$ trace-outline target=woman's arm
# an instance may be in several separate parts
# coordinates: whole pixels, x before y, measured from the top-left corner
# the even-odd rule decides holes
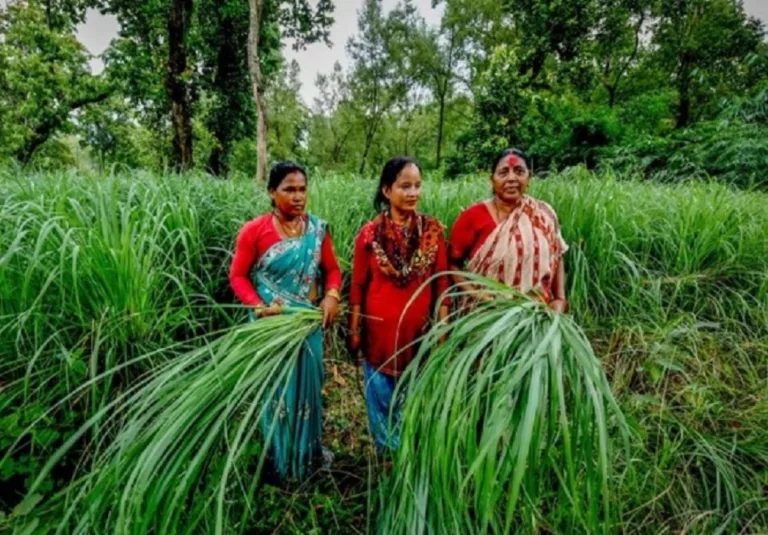
[[[326,293],[330,290],[340,291],[342,283],[342,273],[334,249],[331,235],[327,232],[324,237],[322,245],[320,262],[322,270],[324,274],[324,286]]]
[[[263,301],[255,289],[250,279],[250,271],[257,258],[257,252],[254,241],[254,228],[252,223],[248,223],[242,228],[237,237],[235,251],[232,261],[229,274],[230,285],[236,296],[244,305],[253,307],[263,305]]]
[[[473,226],[467,211],[463,211],[459,216],[455,222],[451,230],[447,250],[447,254],[449,269],[453,272],[459,272],[463,271],[466,258],[472,246],[474,238]],[[453,284],[461,288],[468,279],[456,273],[452,273],[451,277]]]
[[[350,331],[349,342],[349,348],[354,357],[361,348],[362,338],[362,327],[361,322],[362,310],[362,306],[369,277],[369,268],[370,254],[366,246],[362,231],[356,239],[354,252],[351,283],[349,300],[351,311],[349,327]]]
[[[338,313],[340,299],[341,277],[341,271],[334,250],[330,233],[326,232],[322,245],[320,263],[324,276],[325,295],[319,307],[323,310],[323,325],[327,326],[333,323]]]
[[[553,298],[549,305],[552,309],[558,312],[563,313],[568,312],[569,306],[566,295],[566,275],[564,258],[561,258],[558,263],[558,267],[552,284],[553,290]]]

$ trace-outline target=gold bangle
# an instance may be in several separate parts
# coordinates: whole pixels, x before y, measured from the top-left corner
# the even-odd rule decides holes
[[[331,297],[337,300],[337,301],[341,301],[341,297],[339,292],[336,288],[331,288],[325,293],[326,297]]]

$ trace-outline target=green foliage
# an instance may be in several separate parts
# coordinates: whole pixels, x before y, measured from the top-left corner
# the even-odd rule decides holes
[[[736,95],[748,91],[768,75],[768,46],[764,39],[765,28],[758,20],[749,18],[746,14],[742,3],[731,0],[674,0],[660,3],[658,10],[659,24],[652,38],[659,49],[652,60],[658,62],[660,69],[668,74],[670,81],[678,92],[677,127],[686,127],[698,117],[711,118],[717,113],[718,98]]]
[[[38,149],[55,135],[72,129],[71,113],[92,103],[104,100],[109,94],[110,89],[101,78],[92,76],[88,66],[89,55],[75,37],[71,27],[55,28],[49,26],[43,6],[34,0],[26,0],[10,3],[0,14],[0,114],[0,150],[4,156],[10,156],[24,163],[30,162]]]
[[[768,127],[768,85],[764,85],[763,88],[758,91],[753,95],[734,100],[724,111],[721,115],[721,118],[726,121],[740,121],[749,124],[755,124]]]
[[[275,161],[288,159],[301,160],[303,153],[302,143],[305,139],[309,112],[300,100],[299,94],[301,87],[299,79],[299,66],[296,61],[292,61],[279,71],[273,78],[267,91],[268,113],[271,118],[269,134],[270,157]]]
[[[155,369],[109,403],[51,457],[30,492],[41,492],[40,484],[63,455],[68,453],[76,438],[101,426],[114,426],[117,434],[96,456],[90,468],[86,468],[64,498],[65,518],[73,517],[73,533],[111,532],[126,533],[174,533],[204,525],[217,534],[243,532],[253,504],[247,499],[245,503],[231,497],[252,496],[258,487],[266,453],[261,427],[269,403],[286,387],[300,356],[306,336],[320,327],[322,316],[318,310],[294,312],[251,323],[212,340],[199,349],[176,357]],[[72,396],[98,385],[104,376],[82,385],[72,392]],[[249,471],[248,481],[244,481],[241,472]],[[123,503],[116,512],[115,503]]]
[[[221,3],[204,0],[199,3],[198,17],[202,62],[202,77],[201,84],[206,94],[204,100],[205,108],[199,112],[204,118],[207,130],[216,138],[216,146],[211,150],[209,161],[202,166],[215,174],[225,174],[231,168],[234,148],[238,140],[255,136],[256,126],[256,115],[247,63],[247,44],[249,10],[247,1],[233,0]],[[274,43],[265,38],[262,42],[262,51],[271,55],[269,62],[265,56],[263,64],[270,75],[274,70]]]
[[[513,25],[524,30],[511,43],[489,45],[482,72],[473,79],[474,107],[473,120],[458,138],[447,165],[449,174],[455,175],[484,167],[492,154],[505,146],[520,146],[533,154],[540,168],[560,167],[582,163],[594,168],[606,154],[622,151],[622,145],[647,136],[665,136],[674,126],[683,127],[700,120],[713,118],[725,101],[750,90],[765,79],[768,54],[762,23],[747,17],[741,4],[733,0],[685,0],[657,3],[639,0],[598,0],[569,5],[533,0],[503,7]],[[743,158],[738,164],[726,166],[724,180],[735,184],[731,174],[737,166],[744,170]],[[485,21],[482,6],[464,9]],[[735,131],[725,135],[733,140],[741,135]],[[712,35],[719,35],[711,47]],[[723,166],[713,170],[716,177]],[[661,138],[651,143],[665,144]],[[760,158],[759,149],[752,159]]]
[[[414,365],[409,368],[400,387],[408,395],[403,407],[401,441],[395,456],[392,481],[381,490],[382,512],[378,528],[381,533],[433,533],[447,531],[467,533],[509,533],[513,524],[518,531],[545,522],[553,531],[598,533],[612,520],[613,489],[609,489],[610,472],[609,421],[628,437],[628,429],[605,376],[585,336],[570,318],[549,313],[545,306],[515,295],[498,283],[472,279],[475,286],[468,297],[479,296],[492,300],[476,304],[468,314],[457,314],[449,323],[432,329],[423,340]],[[549,511],[559,516],[568,509],[572,513],[565,518],[551,518]]]
[[[102,103],[90,106],[78,116],[76,132],[80,135],[80,143],[83,148],[89,150],[96,167],[100,172],[115,164],[123,165],[129,168],[142,168],[163,167],[165,158],[164,151],[155,144],[160,136],[152,133],[141,126],[135,110],[124,100],[114,97]]]
[[[738,120],[732,121],[718,121],[704,122],[666,137],[640,137],[631,143],[608,150],[603,161],[603,165],[613,167],[625,173],[635,173],[645,177],[663,181],[678,181],[715,178],[726,183],[745,188],[754,187],[764,189],[768,187],[768,141],[766,137],[768,130],[764,125],[757,123],[744,123]],[[749,116],[754,113],[747,108],[744,113]],[[739,110],[730,113],[741,114]]]
[[[740,191],[707,181],[662,185],[576,169],[534,181],[532,194],[555,206],[570,250],[567,257],[570,303],[609,375],[613,394],[636,434],[628,456],[615,444],[608,462],[615,468],[609,481],[616,521],[605,530],[657,533],[660,526],[668,531],[729,532],[747,524],[759,532],[768,527],[764,489],[768,422],[764,370],[768,352],[768,216],[765,193]],[[221,331],[241,322],[243,314],[227,287],[227,269],[235,235],[241,223],[268,209],[267,192],[248,181],[213,180],[205,175],[172,176],[127,172],[107,176],[60,172],[31,175],[12,168],[0,172],[0,319],[0,421],[18,449],[0,451],[7,516],[28,489],[29,480],[72,433],[111,402],[139,391],[155,372],[179,366]],[[336,471],[318,475],[306,488],[268,487],[253,497],[255,508],[247,525],[255,530],[360,531],[375,523],[377,511],[366,512],[369,479],[364,408],[353,368],[342,368],[348,386],[341,393],[330,378],[325,430],[342,463]],[[363,222],[371,217],[375,181],[314,171],[310,171],[310,210],[329,221],[342,267],[348,274],[354,237]],[[94,468],[93,461],[121,446],[112,442],[119,420],[95,427],[79,438],[39,490],[46,503],[70,482],[73,474]],[[488,195],[487,175],[443,183],[427,173],[421,208],[450,226],[461,209]],[[574,517],[570,504],[554,497],[563,489],[553,483],[542,499],[553,505],[546,513],[553,524],[567,527]],[[38,506],[22,519],[61,526],[62,509]],[[248,494],[227,486],[226,509],[238,519]],[[333,333],[328,340],[328,368],[347,356]],[[198,511],[217,497],[195,495],[187,510]],[[175,519],[145,511],[138,520],[148,524]],[[142,492],[166,495],[164,488],[149,480]],[[209,451],[212,471],[228,454]],[[246,489],[254,471],[238,464]],[[219,487],[217,478],[197,480],[208,489]],[[531,528],[537,520],[526,517],[521,525]],[[91,521],[77,512],[72,521]],[[200,525],[210,533],[215,524]],[[47,417],[28,429],[41,414]]]

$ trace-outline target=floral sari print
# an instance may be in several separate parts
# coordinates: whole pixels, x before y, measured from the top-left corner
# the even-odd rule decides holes
[[[469,271],[503,283],[516,289],[523,293],[537,295],[546,302],[551,301],[553,294],[552,286],[561,258],[569,248],[562,237],[555,213],[548,205],[529,196],[524,196],[521,203],[504,221],[499,223],[495,229],[472,257],[468,266]]]
[[[324,378],[322,330],[318,328],[307,339],[295,369],[286,384],[278,386],[265,412],[262,422],[264,437],[270,437],[270,447],[275,467],[281,476],[301,480],[307,476],[314,460],[321,453],[322,407],[321,390]],[[322,243],[327,227],[325,222],[311,215],[308,218],[306,231],[302,236],[282,240],[274,245],[260,258],[253,272],[254,285],[266,305],[277,303],[292,307],[312,307],[310,300],[313,285],[318,278]]]

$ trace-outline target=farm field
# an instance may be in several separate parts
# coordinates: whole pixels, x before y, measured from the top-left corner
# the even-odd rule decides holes
[[[616,444],[610,484],[617,514],[605,532],[638,533],[768,533],[768,194],[701,182],[662,185],[577,169],[535,180],[531,193],[556,208],[570,250],[566,257],[573,316],[588,334],[633,433],[629,450]],[[54,452],[84,424],[153,370],[207,344],[246,317],[228,289],[227,274],[235,236],[242,223],[269,208],[267,196],[250,181],[217,180],[202,174],[179,176],[137,172],[107,175],[60,172],[33,174],[6,167],[0,175],[0,355],[0,530],[25,527],[39,534],[62,523],[62,499],[51,499],[96,460],[116,430],[112,425],[97,426],[75,440],[72,448],[37,486],[31,500],[21,501]],[[379,479],[388,476],[378,468],[369,437],[362,394],[362,375],[344,350],[343,316],[327,337],[324,440],[337,457],[329,471],[320,471],[300,486],[269,480],[254,498],[257,508],[243,516],[249,533],[362,533],[375,531]],[[355,232],[373,215],[374,182],[354,175],[310,172],[310,211],[328,221],[343,271],[348,275]],[[489,195],[484,175],[449,181],[427,175],[420,208],[450,226],[461,209]],[[537,516],[520,520],[521,532],[562,533],[569,505],[544,496]],[[207,497],[188,505],[190,515],[206,515]],[[233,503],[232,522],[240,521],[241,504]]]

